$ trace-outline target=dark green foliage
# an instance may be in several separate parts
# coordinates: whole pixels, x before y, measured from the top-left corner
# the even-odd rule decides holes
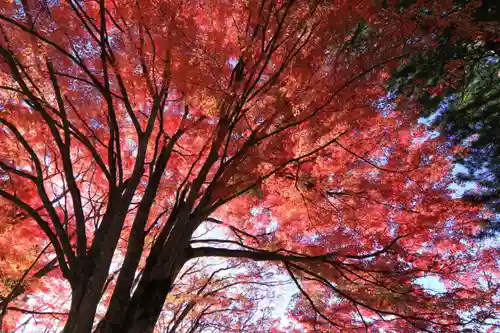
[[[481,189],[468,191],[462,197],[467,200],[483,203],[488,206],[497,217],[490,218],[487,227],[480,236],[488,236],[500,231],[500,149],[500,49],[498,29],[490,28],[482,39],[451,39],[455,28],[451,26],[438,34],[434,33],[433,37],[438,43],[437,47],[410,57],[406,63],[395,71],[389,83],[389,88],[394,97],[403,96],[422,105],[421,117],[428,119],[430,126],[439,131],[447,140],[449,144],[467,146],[467,152],[455,155],[455,163],[461,166],[464,171],[457,174],[457,183],[477,182]],[[483,1],[482,5],[477,8],[474,15],[478,22],[494,21],[499,15],[499,5],[494,1]],[[467,1],[457,2],[457,11]]]

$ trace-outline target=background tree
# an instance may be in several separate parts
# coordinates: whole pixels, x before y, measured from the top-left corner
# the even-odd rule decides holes
[[[405,96],[423,105],[421,116],[430,118],[431,126],[440,131],[452,145],[459,145],[467,147],[455,155],[454,162],[461,167],[457,175],[457,182],[465,184],[472,182],[479,184],[480,188],[467,191],[463,197],[468,201],[483,203],[492,211],[494,215],[485,216],[485,228],[479,236],[493,236],[500,228],[498,214],[500,209],[500,138],[498,133],[500,97],[499,93],[500,81],[500,32],[498,22],[500,18],[500,11],[497,3],[493,1],[484,1],[477,3],[466,1],[455,1],[451,12],[442,14],[443,16],[456,15],[472,12],[473,21],[479,28],[479,34],[469,34],[467,30],[455,24],[448,24],[445,29],[428,29],[427,38],[434,40],[433,46],[418,54],[414,55],[394,73],[390,87],[395,96]],[[423,12],[418,19],[425,26],[426,19],[432,18],[433,13]]]
[[[385,82],[400,61],[428,46],[427,33],[412,19],[422,6],[418,2],[402,12],[398,6],[370,1],[148,1],[51,2],[47,1],[1,2],[0,57],[2,148],[0,155],[2,173],[0,193],[7,205],[37,224],[57,258],[59,284],[53,285],[56,300],[42,304],[54,311],[30,311],[45,318],[37,322],[47,327],[62,321],[65,333],[112,332],[138,333],[153,332],[159,319],[193,306],[187,317],[186,331],[207,328],[227,330],[228,323],[254,328],[256,323],[245,318],[262,310],[258,289],[249,289],[256,282],[267,283],[269,279],[260,275],[267,267],[287,275],[298,291],[290,314],[308,330],[374,330],[378,328],[439,331],[495,325],[498,307],[495,250],[479,247],[467,238],[478,230],[480,207],[451,199],[449,149],[416,123],[417,114],[409,109],[404,113],[384,104]],[[223,281],[216,282],[207,268],[194,275],[186,274],[195,259],[205,263],[208,256],[227,260]],[[448,289],[438,294],[425,290],[417,280],[430,275],[440,278]],[[469,34],[479,33],[466,15],[445,18],[468,27]],[[451,10],[451,4],[438,1],[428,4],[436,14]],[[243,285],[216,293],[219,283],[228,286],[237,277]],[[221,300],[226,305],[217,316],[210,309]],[[441,27],[441,16],[436,16],[432,26]],[[29,295],[40,303],[46,294]],[[176,292],[183,295],[181,307],[175,299]],[[217,232],[202,232],[215,224]]]

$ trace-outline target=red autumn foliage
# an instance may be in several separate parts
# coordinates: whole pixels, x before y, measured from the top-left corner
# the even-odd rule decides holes
[[[2,308],[5,331],[32,324],[19,320],[19,313],[37,318],[36,325],[66,333],[121,332],[280,331],[374,331],[383,330],[448,332],[494,325],[498,309],[496,249],[472,242],[483,210],[452,198],[450,149],[420,126],[411,100],[396,107],[386,101],[385,79],[409,55],[434,45],[433,32],[452,24],[460,27],[456,34],[473,34],[479,31],[465,10],[456,16],[451,1],[416,1],[403,11],[391,1],[252,1],[197,0],[121,1],[0,1],[0,156],[1,210],[23,220],[1,235],[2,266],[14,260],[18,268],[5,273],[10,280],[19,281],[26,270],[25,290],[14,292]],[[273,287],[280,292],[284,277],[296,292],[288,309],[289,328],[272,315]],[[434,294],[420,285],[419,278],[437,276],[447,291]],[[37,252],[47,245],[37,272],[29,267]],[[7,252],[9,238],[24,244]]]

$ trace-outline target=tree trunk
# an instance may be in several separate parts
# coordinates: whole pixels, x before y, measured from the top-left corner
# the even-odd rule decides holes
[[[107,230],[102,230],[103,235],[99,235],[103,240],[96,240],[96,246],[91,249],[85,258],[81,259],[77,269],[74,274],[74,281],[71,282],[72,286],[72,300],[70,313],[66,324],[63,333],[91,333],[98,305],[101,299],[103,290],[108,277],[108,274],[112,259],[121,231],[122,222],[125,216],[124,212],[118,213],[113,217],[114,209],[109,209],[102,223],[113,222]],[[112,219],[108,222],[107,217]]]
[[[170,277],[163,279],[156,279],[149,282],[143,293],[134,299],[127,314],[127,320],[123,328],[120,332],[127,333],[149,333],[153,332],[155,326],[164,304],[165,300],[173,285],[173,281]]]
[[[172,289],[173,285],[178,274],[188,259],[185,250],[189,245],[189,241],[191,236],[189,229],[185,228],[185,224],[181,224],[172,230],[168,240],[164,245],[157,248],[161,251],[156,252],[154,246],[152,250],[144,271],[132,298],[127,313],[127,319],[123,328],[120,332],[127,333],[152,333],[163,307],[166,297]]]
[[[111,320],[105,317],[96,329],[96,333],[152,333],[163,307],[166,297],[171,290],[178,274],[189,258],[187,251],[192,234],[199,224],[198,220],[181,219],[175,212],[172,216],[172,224],[173,228],[165,227],[156,240],[149,254],[141,277],[132,297],[128,288],[113,291],[122,295],[112,295],[118,301],[109,303],[108,313],[113,313],[115,318],[121,318],[122,320]],[[91,333],[97,306],[99,302],[108,272],[112,252],[106,252],[112,249],[108,243],[104,243],[94,260],[89,270],[82,270],[92,272],[92,276],[84,284],[83,297],[79,295],[83,292],[76,289],[75,296],[75,303],[72,308],[64,333]],[[126,272],[133,278],[135,272]],[[102,259],[109,256],[109,261]],[[127,302],[119,302],[123,299]],[[188,221],[183,223],[177,221]],[[137,249],[141,248],[140,243]]]
[[[67,322],[62,333],[91,333],[98,305],[101,299],[103,288],[107,279],[110,261],[106,260],[99,260],[97,265],[93,264],[83,266],[80,270],[81,277],[77,277],[77,281],[73,281],[71,307]],[[89,275],[85,276],[83,275],[89,271]],[[85,259],[91,261],[90,257]]]
[[[83,309],[84,305],[83,300],[85,296],[85,284],[82,284],[72,289],[72,297],[70,310],[69,315],[64,328],[63,332],[66,333],[84,332],[85,331],[90,332],[92,327],[94,316],[88,316],[88,310]]]
[[[163,307],[166,298],[172,288],[176,278],[186,260],[182,253],[172,251],[173,255],[169,257],[167,261],[163,263],[159,262],[148,272],[143,273],[141,280],[133,296],[128,309],[125,322],[120,330],[113,330],[113,333],[152,333]]]

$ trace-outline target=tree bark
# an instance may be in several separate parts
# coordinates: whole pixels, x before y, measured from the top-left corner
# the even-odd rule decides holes
[[[72,297],[69,315],[64,328],[63,333],[83,332],[86,328],[90,332],[92,326],[93,320],[93,315],[91,319],[87,316],[83,316],[82,312],[86,313],[89,311],[82,311],[82,303],[85,293],[85,284],[80,284],[82,285],[72,288]]]
[[[79,259],[78,267],[73,273],[70,282],[72,286],[72,300],[70,313],[67,322],[63,331],[65,333],[90,333],[92,329],[97,308],[102,296],[102,292],[107,280],[109,270],[115,249],[118,242],[126,212],[128,205],[117,196],[115,195],[109,208],[108,208],[102,224],[108,226],[104,230],[102,225],[92,247],[89,252],[85,257]]]
[[[164,279],[156,279],[149,282],[143,293],[134,299],[127,313],[127,319],[124,328],[121,332],[126,333],[148,333],[153,332],[154,327],[163,307],[164,302],[173,285],[172,278],[166,278]]]
[[[166,297],[172,289],[174,283],[177,276],[187,259],[183,254],[184,251],[172,251],[172,255],[165,264],[157,263],[150,274],[144,274],[131,300],[126,316],[126,320],[120,329],[113,330],[112,333],[152,333],[163,307]]]

